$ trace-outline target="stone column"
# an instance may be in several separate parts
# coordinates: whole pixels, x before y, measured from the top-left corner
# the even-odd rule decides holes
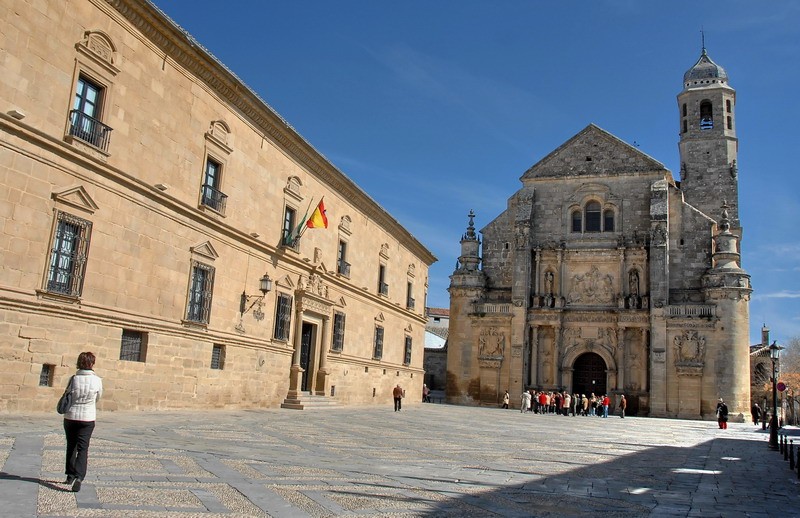
[[[617,348],[615,352],[615,357],[617,365],[617,376],[615,389],[622,392],[624,388],[624,383],[625,357],[624,353],[625,345],[625,335],[626,327],[620,327],[618,330],[618,339]]]
[[[294,347],[292,363],[290,370],[290,381],[289,390],[287,395],[287,399],[298,399],[300,394],[300,384],[302,372],[304,371],[300,365],[300,361],[302,337],[303,311],[299,308],[296,313],[294,336]]]
[[[539,346],[538,325],[531,325],[531,365],[529,365],[531,385],[535,387],[539,384]]]
[[[316,377],[316,394],[323,396],[328,395],[329,383],[329,376],[330,372],[328,368],[328,360],[330,325],[330,317],[324,317],[322,321],[322,333],[320,343],[319,368]]]

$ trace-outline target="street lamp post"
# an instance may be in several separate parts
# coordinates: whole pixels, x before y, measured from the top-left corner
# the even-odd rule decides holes
[[[769,449],[779,450],[778,437],[778,427],[777,404],[777,375],[776,362],[779,357],[781,348],[773,340],[773,344],[769,346],[770,356],[772,363],[772,384],[773,406],[773,412],[770,424]]]

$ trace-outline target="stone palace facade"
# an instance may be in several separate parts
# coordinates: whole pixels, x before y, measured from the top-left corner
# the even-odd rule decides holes
[[[68,2],[1,2],[0,43],[3,72],[0,87],[0,331],[0,412],[52,411],[83,350],[97,354],[96,370],[107,388],[100,409],[236,408],[301,407],[332,400],[343,405],[390,404],[392,386],[401,383],[414,403],[422,399],[426,283],[434,256],[388,213],[308,143],[262,99],[151,2],[143,0],[76,0]],[[305,215],[323,200],[329,227],[308,229],[298,238]]]
[[[531,167],[521,178],[522,186],[508,201],[508,208],[476,234],[473,212],[461,243],[461,253],[450,283],[450,325],[448,349],[447,398],[451,403],[495,405],[507,388],[516,403],[522,390],[529,388],[612,395],[615,402],[624,393],[632,414],[700,419],[713,419],[717,400],[723,396],[735,418],[746,419],[750,409],[749,322],[750,277],[740,266],[736,119],[736,95],[723,68],[712,62],[704,48],[698,62],[686,72],[678,99],[680,182],[659,162],[592,124]]]

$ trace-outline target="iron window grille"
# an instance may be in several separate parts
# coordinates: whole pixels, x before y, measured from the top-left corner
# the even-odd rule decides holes
[[[283,341],[288,341],[290,332],[291,318],[292,297],[285,294],[279,294],[277,298],[275,325],[274,338]]]
[[[201,188],[201,203],[206,206],[224,215],[227,199],[228,196],[210,185],[204,184]]]
[[[76,297],[81,295],[86,266],[92,223],[64,212],[58,211],[57,218],[47,282],[46,291]]]
[[[404,362],[405,365],[410,365],[411,361],[412,353],[412,338],[407,336],[405,339]]]
[[[143,332],[131,330],[123,330],[122,333],[120,353],[120,360],[126,361],[143,362],[145,361],[145,335]]]
[[[39,381],[39,386],[43,386],[48,387],[52,386],[55,366],[51,364],[44,364],[41,369]]]
[[[192,261],[192,270],[186,319],[190,321],[204,324],[208,324],[210,320],[211,305],[212,299],[215,268],[198,262]]]
[[[334,315],[332,350],[340,352],[343,350],[345,331],[345,323],[346,319],[345,314],[339,312],[335,312]]]
[[[225,361],[225,345],[213,345],[212,352],[211,365],[211,369],[223,370]]]
[[[375,328],[373,359],[381,359],[382,357],[383,346],[384,334],[384,329],[379,326]]]

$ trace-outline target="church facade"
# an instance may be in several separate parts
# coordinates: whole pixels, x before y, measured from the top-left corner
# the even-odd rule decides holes
[[[531,389],[612,396],[614,402],[625,394],[629,412],[640,415],[702,419],[713,419],[718,398],[724,398],[734,419],[746,419],[750,406],[749,321],[750,277],[739,265],[741,228],[738,212],[737,140],[735,114],[736,95],[723,68],[712,61],[704,48],[698,61],[686,72],[678,101],[680,180],[655,159],[592,124],[531,167],[521,177],[522,187],[509,198],[507,209],[477,233],[472,212],[461,242],[461,253],[450,283],[450,322],[447,369],[447,401],[463,404],[496,404],[507,389],[517,402],[521,391]]]

